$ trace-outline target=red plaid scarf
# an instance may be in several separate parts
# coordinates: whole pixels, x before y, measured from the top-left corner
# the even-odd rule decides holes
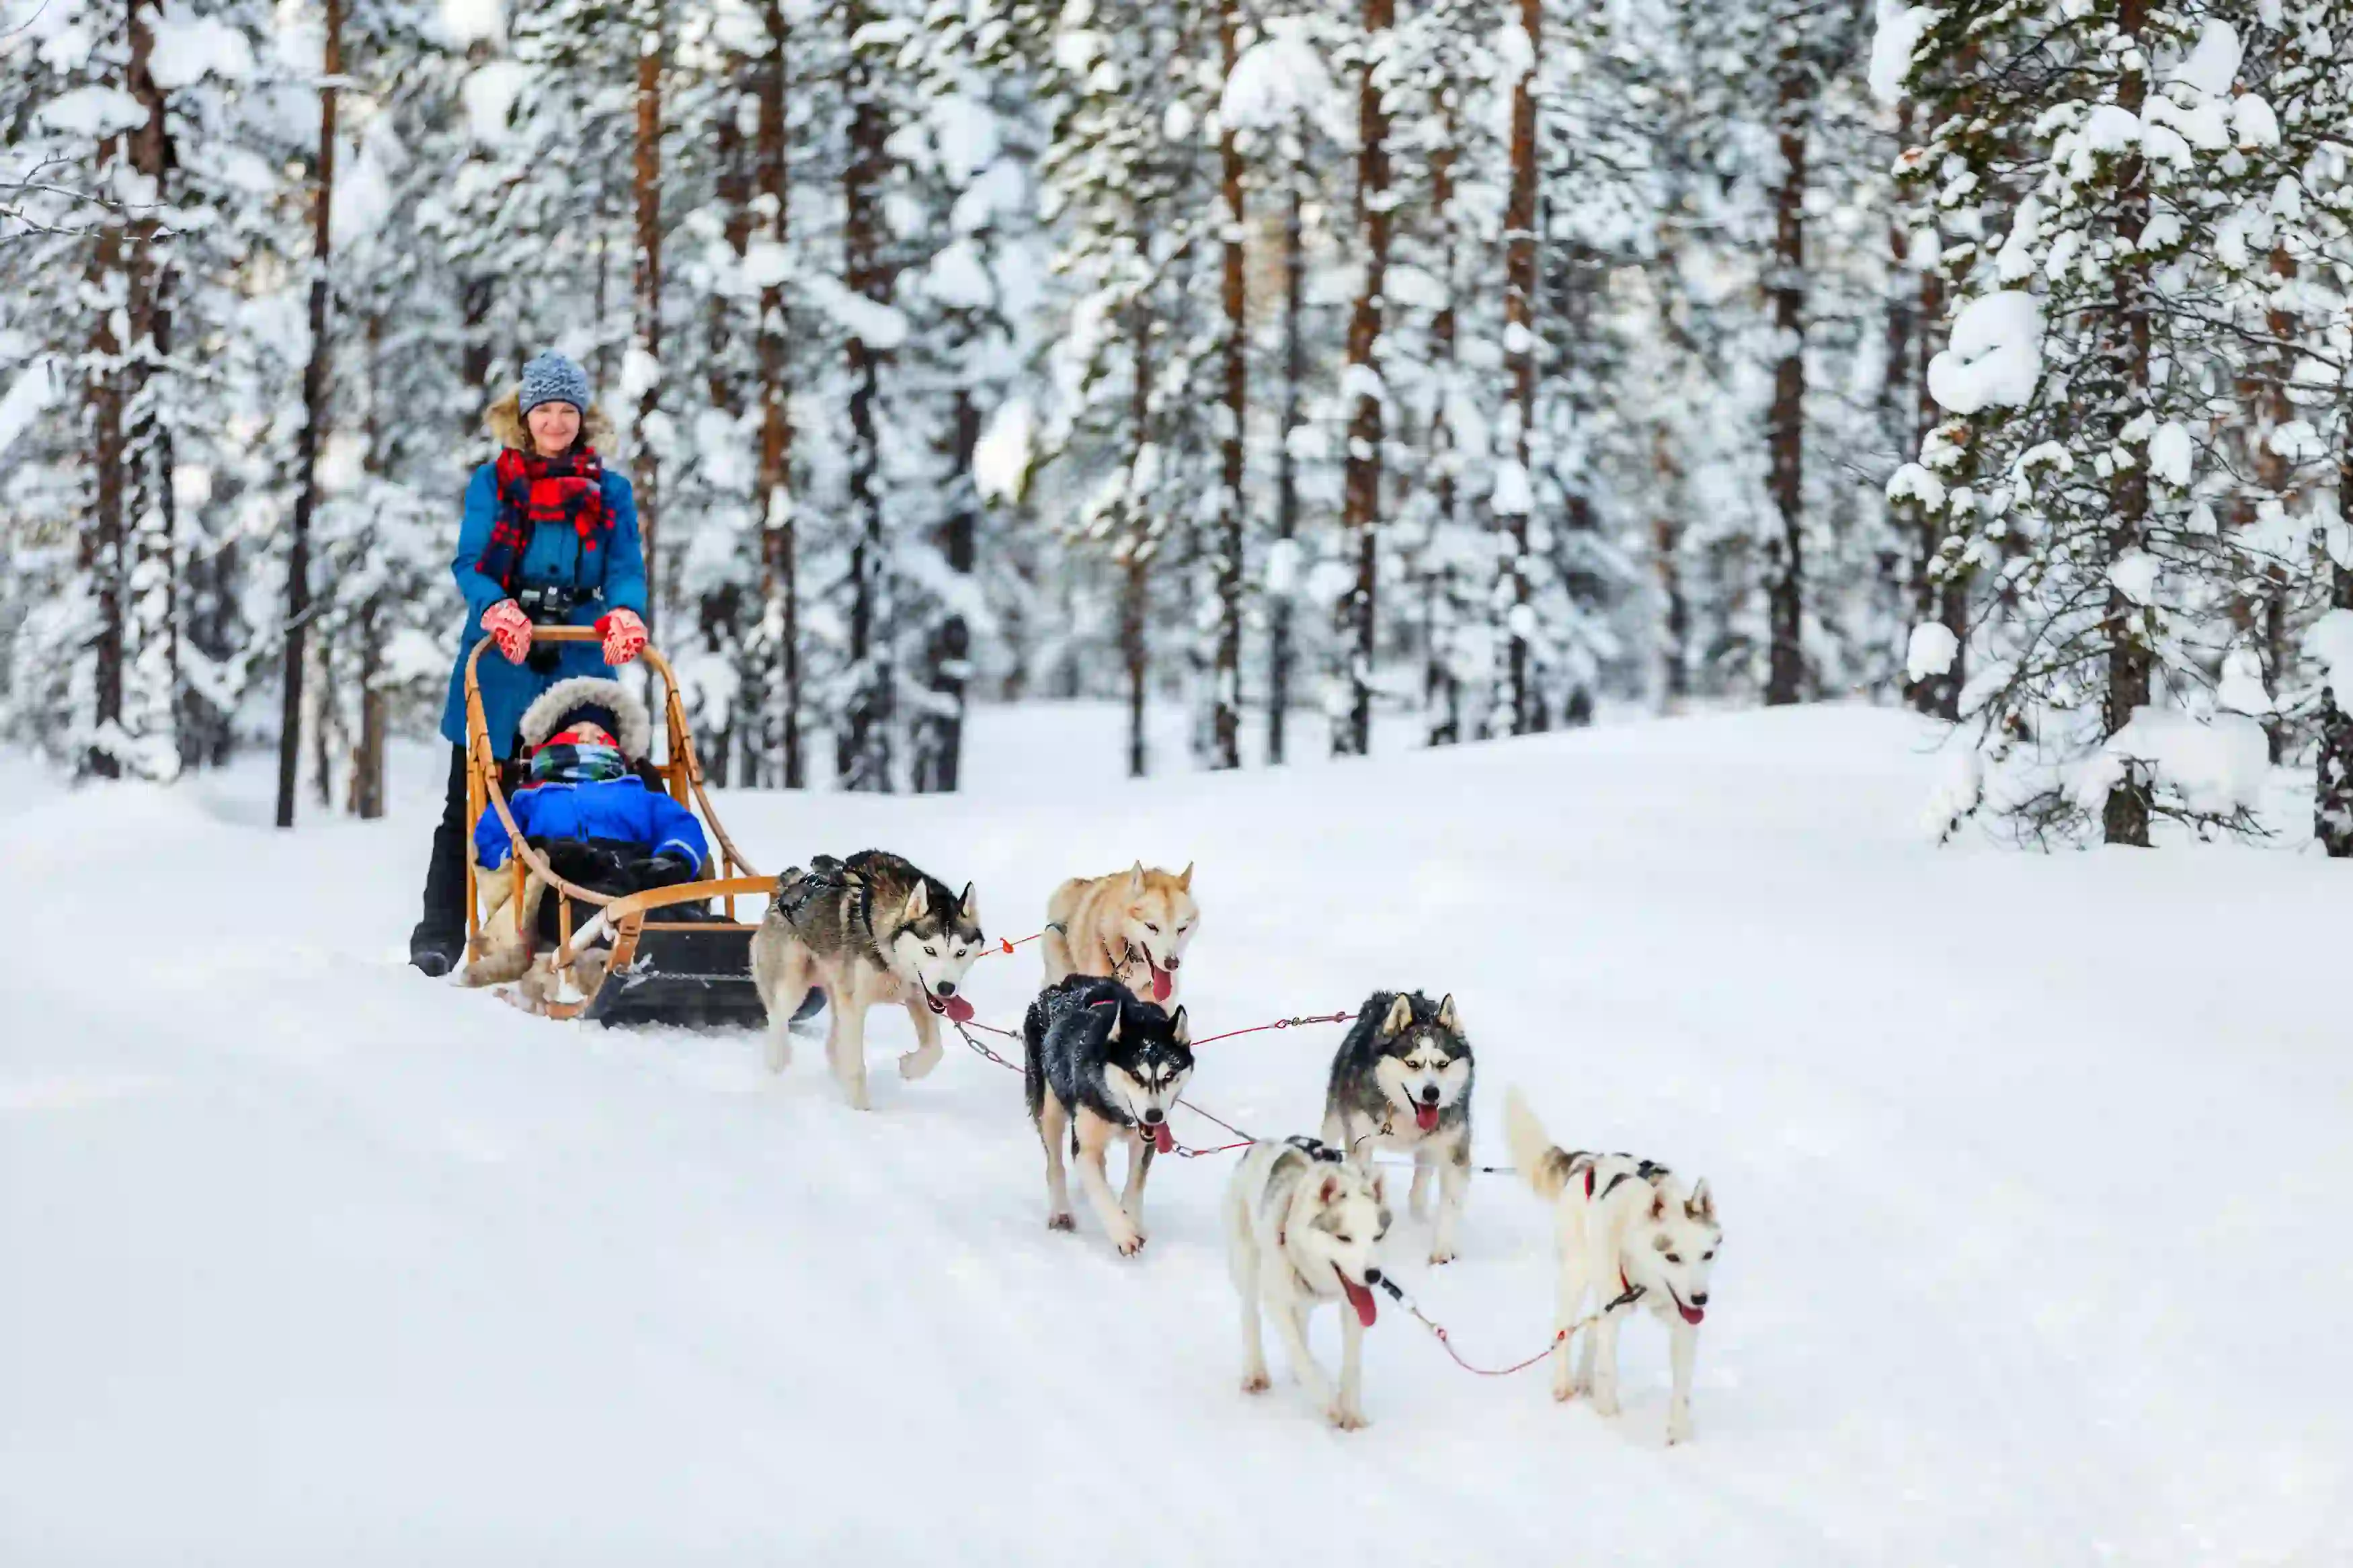
[[[497,500],[491,537],[477,568],[512,595],[515,578],[533,530],[542,523],[568,523],[579,536],[584,552],[594,553],[611,528],[601,489],[601,462],[594,448],[578,444],[568,453],[551,458],[507,447],[496,459]]]

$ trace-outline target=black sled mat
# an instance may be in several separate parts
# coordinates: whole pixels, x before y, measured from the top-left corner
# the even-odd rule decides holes
[[[652,1024],[692,1028],[757,1029],[765,1026],[765,1015],[750,973],[750,931],[721,925],[703,930],[643,931],[629,969],[610,973],[581,1016],[607,1026]]]

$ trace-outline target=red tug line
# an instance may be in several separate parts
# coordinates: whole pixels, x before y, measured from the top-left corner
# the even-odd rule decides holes
[[[1188,1100],[1180,1099],[1178,1103],[1236,1136],[1238,1142],[1198,1148],[1176,1143],[1172,1152],[1180,1158],[1194,1159],[1246,1148],[1255,1140],[1237,1126]],[[975,1029],[1016,1041],[1022,1037],[1012,1031],[977,1021],[950,1021],[968,1047],[985,1059],[1018,1073],[1023,1068],[972,1037],[970,1031]],[[1291,1017],[1217,1035],[1192,1043],[1197,1046],[1249,1034],[1319,1024],[1346,1022],[1356,1016],[1351,1010],[1333,1014]],[[1009,953],[1018,943],[1005,942],[1000,951]],[[1035,935],[1019,941],[1035,940]]]
[[[1481,1367],[1465,1359],[1454,1347],[1448,1330],[1426,1315],[1393,1281],[1384,1279],[1380,1285],[1400,1307],[1430,1331],[1451,1359],[1464,1371],[1485,1377],[1509,1376],[1543,1362],[1577,1330],[1637,1297],[1641,1292],[1630,1287],[1620,1298],[1567,1329],[1561,1330],[1536,1353],[1501,1368]],[[1181,1159],[1196,1159],[1250,1147],[1256,1141],[1240,1128],[1188,1100],[1180,1099],[1177,1103],[1236,1136],[1237,1142],[1198,1148],[1176,1143],[1172,1152]],[[1024,1069],[971,1035],[973,1028],[1015,1041],[1022,1037],[1014,1032],[983,1023],[952,1021],[952,1026],[976,1055],[1016,1073]],[[1206,1037],[1196,1045],[1256,1033],[1321,1024],[1350,1022],[1356,1014],[1345,1011],[1332,1014],[1290,1017]],[[1017,943],[1006,942],[1000,951],[1009,953]],[[1482,1171],[1509,1169],[1482,1166]]]

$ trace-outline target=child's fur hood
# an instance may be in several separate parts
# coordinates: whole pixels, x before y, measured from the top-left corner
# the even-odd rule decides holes
[[[535,454],[521,408],[521,390],[519,386],[489,406],[484,415],[484,426],[502,448],[512,448],[530,454]],[[616,436],[614,426],[601,407],[593,404],[582,412],[581,440],[603,453]]]

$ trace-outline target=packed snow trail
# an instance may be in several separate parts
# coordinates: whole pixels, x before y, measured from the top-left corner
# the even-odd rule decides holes
[[[1641,724],[1458,752],[1132,784],[1068,768],[1116,765],[1108,710],[1032,708],[978,715],[969,794],[946,799],[723,795],[729,826],[762,866],[879,843],[979,894],[991,934],[1027,935],[1063,874],[1193,858],[1206,920],[1185,977],[1200,1033],[1353,1005],[1377,985],[1454,991],[1478,1050],[1478,1157],[1501,1160],[1501,1091],[1521,1082],[1557,1137],[1653,1156],[1713,1183],[1728,1236],[1700,1347],[1692,1445],[1664,1448],[1665,1334],[1645,1319],[1625,1332],[1626,1414],[1554,1405],[1542,1371],[1475,1379],[1388,1303],[1366,1343],[1366,1433],[1335,1434],[1293,1384],[1247,1398],[1215,1213],[1229,1161],[1166,1162],[1155,1173],[1142,1257],[1045,1229],[1041,1161],[1012,1076],[962,1050],[914,1086],[890,1069],[911,1031],[876,1015],[873,1114],[845,1110],[812,1042],[773,1080],[751,1037],[605,1032],[539,1021],[404,967],[438,758],[406,758],[392,822],[268,831],[266,779],[64,792],[0,763],[7,1015],[0,1066],[0,1561],[17,1563],[617,1562],[1739,1563],[2342,1563],[2353,1549],[2353,1352],[2329,1326],[2353,1279],[2334,1219],[2353,1180],[2353,1064],[2343,1029],[2344,871],[2315,854],[2192,848],[2043,857],[1926,845],[1915,819],[1941,763],[1902,715],[1836,709]],[[1550,1336],[1549,1219],[1511,1179],[1473,1180],[1459,1264],[1429,1268],[1397,1174],[1393,1271],[1474,1362],[1517,1360]],[[1336,1026],[1208,1044],[1192,1097],[1254,1131],[1313,1131]],[[1039,962],[1031,947],[974,972],[980,1018],[1017,1024]]]

